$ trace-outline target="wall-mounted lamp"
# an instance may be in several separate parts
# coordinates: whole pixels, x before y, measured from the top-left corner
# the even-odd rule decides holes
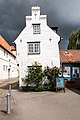
[[[49,39],[50,43],[52,39],[50,37]]]
[[[20,39],[20,43],[22,43],[22,39]]]

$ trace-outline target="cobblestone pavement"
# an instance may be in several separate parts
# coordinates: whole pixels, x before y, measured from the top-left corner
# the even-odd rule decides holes
[[[5,112],[1,111],[0,112],[0,120],[80,120],[80,95],[75,93],[70,90],[66,89],[66,93],[60,92],[61,93],[49,92],[21,92],[17,90],[12,90],[12,94],[11,107],[11,113],[10,115],[6,115]],[[5,110],[3,109],[5,108],[1,109],[0,107],[0,110]]]

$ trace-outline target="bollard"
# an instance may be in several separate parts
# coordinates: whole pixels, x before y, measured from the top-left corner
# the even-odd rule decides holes
[[[9,85],[9,92],[11,96],[11,85]]]
[[[7,96],[7,114],[10,114],[10,93],[8,93]]]

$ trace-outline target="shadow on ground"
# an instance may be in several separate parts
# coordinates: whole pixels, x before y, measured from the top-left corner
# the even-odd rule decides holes
[[[67,88],[70,90],[74,92],[79,95],[80,95],[80,88]]]

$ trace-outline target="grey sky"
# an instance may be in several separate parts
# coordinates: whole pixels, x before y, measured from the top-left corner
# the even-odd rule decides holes
[[[26,15],[30,15],[31,6],[36,5],[40,6],[41,8],[41,14],[47,14],[48,18],[48,25],[51,26],[55,26],[59,27],[59,33],[63,39],[62,38],[61,45],[61,49],[65,49],[67,46],[69,36],[72,31],[80,28],[80,0],[0,0],[0,34],[3,35],[4,38],[11,43],[11,41],[14,41],[19,34],[21,32],[25,25],[25,17]]]

